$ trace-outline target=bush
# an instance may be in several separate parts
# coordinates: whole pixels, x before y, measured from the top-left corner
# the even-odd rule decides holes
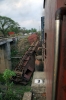
[[[0,74],[0,83],[5,84],[5,81],[3,77],[3,74]]]
[[[0,100],[3,100],[2,95],[2,93],[0,93]]]
[[[10,90],[8,90],[5,94],[4,98],[2,99],[7,100],[20,100],[19,96],[18,98],[17,95],[14,93],[13,92],[11,88]]]
[[[17,94],[13,92],[12,87],[13,83],[9,81],[11,80],[10,79],[11,77],[16,75],[14,72],[8,69],[6,69],[3,74],[3,77],[6,83],[6,88],[7,88],[5,93],[4,91],[4,95],[3,97],[3,92],[0,96],[0,100],[20,100],[20,98],[16,95]]]
[[[9,90],[12,84],[11,82],[10,84],[10,79],[11,77],[16,75],[14,72],[8,69],[6,69],[3,74],[3,77],[6,83],[7,90]]]

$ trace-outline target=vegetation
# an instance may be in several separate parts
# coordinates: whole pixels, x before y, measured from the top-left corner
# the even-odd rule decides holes
[[[3,34],[5,36],[9,35],[8,34],[8,32],[13,31],[14,32],[18,32],[19,30],[19,24],[17,23],[13,20],[12,19],[5,16],[0,16],[0,30]]]
[[[14,83],[10,82],[10,78],[13,76],[15,76],[15,73],[13,71],[6,69],[4,72],[2,77],[4,78],[6,84],[6,88],[3,92],[0,87],[0,100],[20,100],[20,98],[15,94],[17,93],[14,93],[12,88],[13,84]],[[4,95],[4,96],[3,97],[3,95]]]
[[[36,32],[37,32],[37,29],[33,28],[29,29],[27,29],[24,27],[20,29],[23,34],[33,32],[31,33]]]
[[[25,86],[19,85],[12,84],[14,83],[10,81],[10,78],[13,76],[15,76],[15,73],[13,71],[6,69],[3,74],[0,74],[0,100],[18,100],[22,99],[22,97],[25,91],[26,92],[31,91],[31,87],[32,77],[31,80],[27,83],[29,84]],[[29,30],[23,27],[24,28],[20,28],[18,23],[17,23],[13,20],[10,18],[4,16],[0,16],[0,32],[2,32],[4,36],[7,36],[8,34],[8,32],[16,32],[14,33],[22,32],[23,34],[32,32],[36,32],[38,31],[34,28],[32,28]],[[28,39],[26,38],[23,39],[20,39],[16,44],[16,46],[13,45],[11,51],[11,57],[16,56],[21,56],[21,58],[28,49],[29,47]],[[12,59],[12,66],[14,66],[15,67],[18,63],[20,59]],[[5,90],[1,88],[5,87]]]
[[[17,43],[16,44],[11,46],[11,57],[18,57],[16,58],[20,57],[24,57],[23,56],[28,49],[30,45],[28,41],[28,37],[23,38],[19,39]],[[14,69],[18,63],[20,59],[15,59],[13,58],[11,59],[12,63],[12,69]]]
[[[14,72],[8,69],[6,69],[3,74],[3,77],[6,83],[7,90],[7,92],[12,84],[11,82],[10,84],[10,79],[11,77],[16,75]]]
[[[0,74],[0,82],[1,84],[5,84],[5,81],[3,77],[2,78],[3,74]]]
[[[4,73],[0,75],[3,79],[4,78],[6,84],[7,84],[7,85],[3,85],[0,84],[0,100],[22,100],[22,98],[25,92],[31,91],[31,85],[32,77],[31,79],[28,84],[29,85],[24,86],[23,84],[23,86],[18,84],[12,84],[14,83],[10,82],[10,78],[13,74],[14,75],[16,74],[12,71],[7,69],[7,71],[6,69]],[[8,88],[7,87],[7,86],[8,84]],[[6,88],[5,89],[5,87],[6,87]],[[3,97],[3,95],[4,95],[4,96]]]
[[[18,32],[20,32],[24,34],[26,33],[30,33],[31,32],[32,33],[37,32],[37,29],[33,28],[29,29],[27,29],[24,27],[21,28],[18,23],[11,19],[11,18],[4,16],[0,16],[0,35],[1,33],[5,36],[9,35],[8,34],[8,32],[20,33]]]

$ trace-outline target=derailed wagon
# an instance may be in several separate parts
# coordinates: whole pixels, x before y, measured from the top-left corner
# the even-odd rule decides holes
[[[12,81],[17,83],[21,83],[25,85],[27,84],[27,83],[30,79],[34,71],[35,67],[35,54],[37,49],[39,45],[39,41],[35,42],[33,42],[28,50],[23,57],[24,58],[21,58],[20,62],[18,64],[15,68],[14,73],[15,71],[16,75],[15,77],[12,77]]]

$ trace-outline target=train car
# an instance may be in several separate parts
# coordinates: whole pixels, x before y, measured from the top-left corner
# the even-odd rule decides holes
[[[66,100],[66,0],[44,0],[44,2],[43,6],[45,10],[45,24],[44,28],[45,26],[44,31],[44,44],[43,42],[44,48],[44,68],[46,75],[46,100]]]

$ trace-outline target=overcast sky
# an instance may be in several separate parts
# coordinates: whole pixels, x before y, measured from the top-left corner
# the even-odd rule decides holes
[[[9,17],[15,21],[18,22],[21,27],[24,27],[28,29],[33,28],[35,28],[39,30],[41,25],[41,21],[40,23],[43,9],[43,0],[0,0],[0,14],[1,16],[5,16]]]

